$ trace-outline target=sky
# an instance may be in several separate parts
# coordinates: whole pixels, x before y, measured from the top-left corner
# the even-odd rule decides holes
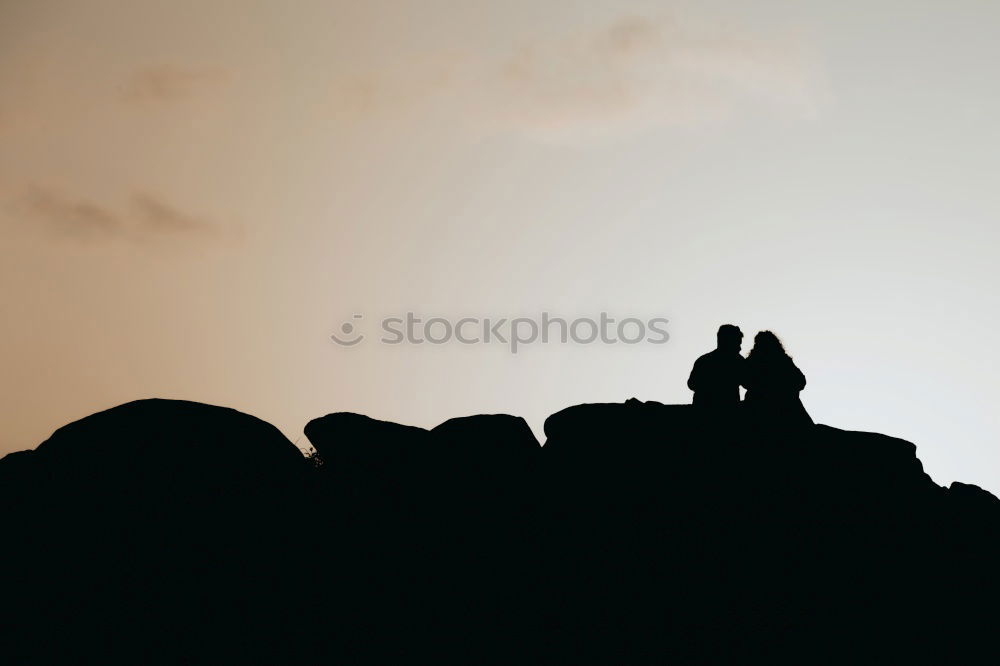
[[[926,471],[941,485],[959,479],[1000,493],[1000,419],[997,266],[1000,84],[991,65],[1000,59],[1000,5],[991,2],[710,0],[697,2],[572,0],[444,1],[0,0],[0,444],[0,453],[35,447],[58,426],[138,397],[182,398],[237,408],[273,423],[301,447],[306,421],[342,410],[429,428],[453,416],[502,412],[524,416],[540,436],[544,417],[572,404],[637,399],[689,403],[685,381],[694,358],[713,347],[717,325],[735,322],[748,335],[773,329],[809,380],[801,399],[818,423],[897,436],[915,442]],[[529,344],[514,354],[504,344],[382,344],[378,337],[380,319],[407,313],[444,318],[628,317],[669,319],[666,344]],[[350,348],[330,340],[346,321],[366,338]]]

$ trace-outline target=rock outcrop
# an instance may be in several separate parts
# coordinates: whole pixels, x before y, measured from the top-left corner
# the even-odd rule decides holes
[[[958,483],[942,489],[924,473],[913,444],[887,436],[819,426],[790,431],[749,422],[736,410],[724,413],[639,401],[570,407],[548,418],[542,447],[523,419],[505,414],[455,418],[429,430],[339,412],[311,421],[304,430],[323,462],[312,466],[272,425],[233,410],[179,401],[144,400],[101,412],[60,429],[36,449],[0,459],[0,487],[5,539],[0,653],[12,662],[486,663],[954,663],[991,653],[1000,587],[1000,500],[975,486]]]

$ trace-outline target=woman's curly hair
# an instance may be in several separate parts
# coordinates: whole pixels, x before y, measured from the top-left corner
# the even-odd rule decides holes
[[[747,358],[753,358],[755,355],[759,357],[776,356],[783,356],[790,357],[785,350],[781,341],[773,332],[766,330],[757,333],[754,339],[754,345]]]

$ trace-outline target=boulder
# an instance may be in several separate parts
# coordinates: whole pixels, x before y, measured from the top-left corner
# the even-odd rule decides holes
[[[324,471],[350,470],[391,471],[402,472],[409,461],[426,454],[430,445],[429,432],[425,429],[378,420],[356,413],[341,412],[329,414],[311,421],[305,426],[304,432],[322,459]]]
[[[431,430],[436,442],[450,452],[462,454],[469,452],[481,452],[485,455],[511,456],[536,453],[540,446],[536,438],[524,418],[505,414],[492,414],[451,418]]]

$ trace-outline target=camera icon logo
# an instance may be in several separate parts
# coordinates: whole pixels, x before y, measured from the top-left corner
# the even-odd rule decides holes
[[[352,347],[358,344],[364,340],[365,335],[360,333],[356,333],[356,325],[350,321],[346,321],[340,327],[340,332],[344,337],[343,338],[336,333],[331,334],[330,337],[336,344],[346,347]],[[363,319],[363,314],[354,314],[351,319],[358,320]]]

